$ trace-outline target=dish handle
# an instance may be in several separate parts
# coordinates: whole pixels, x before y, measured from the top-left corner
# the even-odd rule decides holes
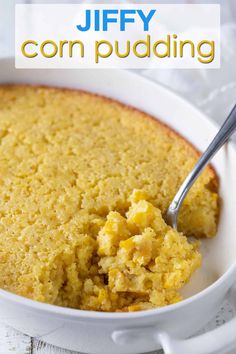
[[[189,339],[180,339],[171,337],[169,334],[163,332],[158,334],[157,337],[158,341],[161,345],[165,353],[166,354],[222,354],[236,348],[236,316],[226,323],[215,329],[205,333]],[[235,302],[236,296],[236,285],[230,289],[230,291],[227,296],[230,302]]]
[[[193,338],[182,340],[170,336],[166,333],[158,333],[158,341],[161,345],[163,349],[165,354],[222,354],[227,352],[230,350],[235,348],[236,344],[236,317],[220,327],[216,329]]]
[[[189,339],[181,339],[174,337],[166,332],[160,332],[156,327],[151,327],[121,330],[113,332],[112,337],[113,341],[118,344],[123,345],[139,338],[151,336],[157,343],[157,344],[163,348],[165,354],[222,354],[236,348],[236,315],[234,318],[217,328],[208,332]],[[228,298],[235,302],[236,300],[236,287],[233,287],[228,294]]]

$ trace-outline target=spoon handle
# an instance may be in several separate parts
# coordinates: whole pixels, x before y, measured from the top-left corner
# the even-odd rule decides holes
[[[177,228],[177,215],[180,208],[185,197],[189,190],[204,168],[209,162],[217,152],[224,144],[234,132],[236,128],[236,104],[232,110],[228,117],[225,121],[217,134],[206,150],[196,164],[193,169],[186,178],[172,201],[168,209],[167,214],[167,220],[173,227]]]

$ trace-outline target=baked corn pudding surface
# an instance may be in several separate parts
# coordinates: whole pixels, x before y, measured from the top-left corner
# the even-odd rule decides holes
[[[189,279],[194,270],[200,266],[201,260],[197,243],[189,243],[185,236],[212,237],[216,232],[218,209],[218,182],[213,170],[208,167],[194,185],[184,202],[179,219],[180,233],[166,225],[162,217],[178,188],[196,161],[198,155],[191,146],[175,133],[143,113],[110,100],[82,92],[59,89],[22,86],[1,86],[0,91],[0,287],[35,300],[76,308],[104,311],[133,311],[171,304],[181,299],[178,291]]]

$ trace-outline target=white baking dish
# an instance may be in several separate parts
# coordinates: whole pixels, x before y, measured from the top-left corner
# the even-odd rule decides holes
[[[235,229],[236,203],[236,152],[232,143],[228,143],[217,155],[213,163],[220,178],[221,186],[220,192],[223,200],[220,222],[217,237],[211,240],[204,240],[202,250],[204,257],[204,265],[193,277],[189,285],[185,288],[184,292],[189,298],[179,303],[159,309],[132,313],[106,313],[83,311],[71,309],[40,303],[0,290],[0,320],[29,335],[36,336],[49,343],[69,349],[88,353],[119,354],[141,353],[154,350],[163,347],[166,354],[223,354],[223,349],[231,349],[236,343],[236,318],[216,330],[191,339],[185,340],[188,336],[192,335],[212,317],[233,285],[236,278],[236,233]],[[204,150],[209,142],[217,131],[217,127],[205,116],[188,103],[166,89],[148,80],[126,71],[110,70],[15,70],[13,59],[0,59],[0,83],[27,83],[59,86],[82,89],[108,96],[141,109],[159,118],[184,136],[200,150]]]

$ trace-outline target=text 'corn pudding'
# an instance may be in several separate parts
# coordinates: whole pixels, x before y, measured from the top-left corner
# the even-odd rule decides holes
[[[40,301],[75,308],[100,311],[134,311],[167,305],[181,300],[178,290],[189,280],[191,274],[201,265],[201,257],[198,251],[198,242],[189,242],[185,236],[212,237],[216,233],[218,213],[218,181],[213,169],[209,166],[194,185],[185,200],[179,218],[180,233],[168,226],[163,218],[169,204],[182,182],[197,160],[198,154],[192,146],[169,128],[142,112],[106,98],[79,91],[42,87],[0,85],[0,288]]]

